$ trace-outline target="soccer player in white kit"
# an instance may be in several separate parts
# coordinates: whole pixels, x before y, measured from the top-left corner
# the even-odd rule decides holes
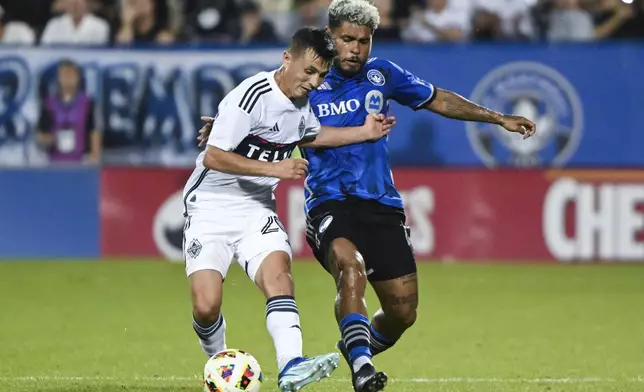
[[[329,376],[338,365],[339,354],[331,353],[308,358],[303,356],[302,335],[290,267],[292,253],[287,235],[276,213],[274,190],[280,179],[298,179],[306,175],[307,163],[304,159],[290,159],[292,151],[299,145],[310,147],[331,147],[378,139],[386,135],[394,124],[393,118],[370,115],[363,126],[348,128],[321,127],[308,103],[308,93],[321,85],[336,53],[330,38],[323,29],[303,28],[296,32],[283,56],[282,68],[271,72],[262,72],[245,80],[222,100],[207,143],[207,149],[198,156],[196,168],[185,186],[183,198],[186,218],[184,233],[184,256],[192,294],[194,326],[203,350],[209,357],[226,348],[225,335],[226,324],[221,311],[223,281],[234,259],[266,296],[266,326],[274,342],[279,372],[278,385],[281,391],[295,391],[308,384]]]

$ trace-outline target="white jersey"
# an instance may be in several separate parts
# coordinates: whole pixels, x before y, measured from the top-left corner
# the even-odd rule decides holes
[[[297,144],[303,139],[318,134],[321,127],[311,108],[307,98],[295,103],[288,98],[275,83],[275,70],[271,72],[261,72],[245,80],[229,93],[221,102],[208,141],[208,145],[239,154],[247,158],[268,162],[276,162],[290,157]],[[184,206],[186,213],[196,210],[216,210],[228,212],[237,212],[258,206],[274,208],[274,191],[280,179],[269,177],[247,176],[233,175],[219,172],[204,167],[203,163],[205,151],[198,156],[195,168],[184,189]]]

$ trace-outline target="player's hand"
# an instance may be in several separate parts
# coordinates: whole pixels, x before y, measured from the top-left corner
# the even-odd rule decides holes
[[[298,158],[294,158],[292,159],[288,159],[275,163],[275,173],[274,177],[282,179],[291,180],[299,179],[305,176],[307,172],[308,168],[308,161],[304,159]]]
[[[508,131],[513,132],[519,133],[523,135],[523,139],[526,139],[531,136],[536,132],[536,125],[531,121],[525,118],[520,116],[508,115],[503,115],[500,125]]]
[[[198,146],[201,147],[205,146],[210,135],[210,133],[212,129],[212,125],[214,122],[214,117],[202,116],[201,117],[200,119],[206,123],[199,131],[199,134],[197,139],[198,141]]]
[[[377,140],[389,134],[391,130],[396,124],[396,120],[394,116],[387,117],[383,114],[371,114],[366,117],[363,127],[365,134],[365,138],[368,140]]]

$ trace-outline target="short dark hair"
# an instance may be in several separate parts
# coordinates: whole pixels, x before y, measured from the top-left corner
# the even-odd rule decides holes
[[[67,58],[60,60],[58,64],[58,69],[63,68],[73,68],[76,72],[80,73],[81,71],[79,65],[72,60]]]
[[[337,51],[331,37],[326,30],[310,27],[303,27],[296,31],[294,35],[292,36],[289,48],[289,52],[295,56],[298,56],[302,54],[308,49],[312,50],[315,54],[326,62],[331,62],[337,54]]]

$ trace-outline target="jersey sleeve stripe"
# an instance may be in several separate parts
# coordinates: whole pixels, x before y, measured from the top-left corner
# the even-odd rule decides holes
[[[428,105],[436,98],[437,94],[437,90],[432,84],[432,92],[430,96],[424,101],[412,109],[415,110],[419,110]]]
[[[264,84],[268,81],[265,78],[258,81],[253,84],[247,89],[240,102],[239,103],[239,107],[242,107],[243,102],[247,99],[248,96],[258,85],[263,84]]]
[[[261,96],[271,91],[271,87],[269,86],[262,90],[259,90],[255,95],[254,99],[248,108],[244,107],[243,110],[250,114],[253,110],[257,102]]]
[[[256,97],[258,93],[264,93],[271,90],[269,83],[266,79],[260,81],[255,83],[247,90],[239,103],[239,107],[243,109],[246,113],[251,113],[253,107],[256,101],[255,97]]]

